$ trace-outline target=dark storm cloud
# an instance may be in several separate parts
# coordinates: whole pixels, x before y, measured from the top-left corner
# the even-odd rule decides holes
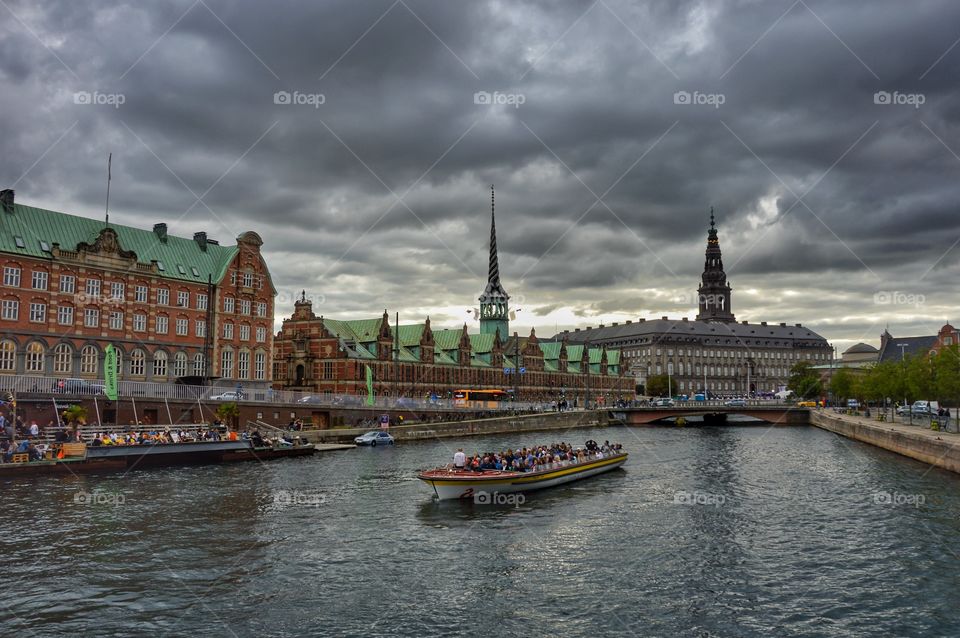
[[[3,187],[15,185],[19,201],[92,216],[102,214],[105,156],[114,152],[113,210],[118,221],[146,226],[163,219],[180,235],[204,229],[224,241],[250,228],[261,233],[278,289],[278,318],[292,307],[292,296],[305,287],[321,297],[326,316],[377,315],[385,306],[415,318],[430,311],[455,325],[474,304],[486,269],[490,183],[496,183],[501,272],[508,290],[523,307],[521,326],[688,311],[702,261],[709,206],[716,207],[739,318],[811,323],[838,340],[876,339],[875,317],[921,330],[916,307],[876,306],[876,291],[900,290],[923,296],[927,316],[950,315],[960,262],[960,215],[957,69],[960,7],[950,2],[685,2],[639,4],[627,2],[270,2],[85,3],[20,0],[0,10],[0,144]],[[74,103],[77,92],[124,96],[120,107]],[[882,96],[922,96],[922,105],[885,104]],[[512,104],[475,104],[478,91],[500,96]],[[275,103],[282,92],[307,100],[301,104]]]

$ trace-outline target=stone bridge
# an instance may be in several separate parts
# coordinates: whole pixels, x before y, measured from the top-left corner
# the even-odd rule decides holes
[[[751,417],[774,425],[808,425],[810,421],[810,409],[806,408],[786,405],[750,405],[745,407],[707,406],[649,407],[638,407],[610,410],[609,414],[612,421],[619,421],[632,426],[657,425],[672,425],[672,419],[683,417],[689,422],[692,417],[701,417],[705,425],[725,425],[729,416],[740,416]],[[736,425],[747,425],[750,423],[740,421]]]

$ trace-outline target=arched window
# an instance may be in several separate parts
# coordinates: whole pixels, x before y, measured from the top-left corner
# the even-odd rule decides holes
[[[43,345],[38,342],[33,342],[28,345],[26,352],[26,364],[25,371],[28,373],[43,373],[45,368],[44,363],[44,358],[45,350]]]
[[[203,353],[197,353],[194,358],[194,376],[205,376],[205,361]]]
[[[7,372],[13,372],[15,369],[16,343],[11,340],[3,340],[0,344],[0,371]]]
[[[166,377],[168,369],[168,354],[164,351],[158,351],[154,354],[153,369],[153,375],[156,377]]]
[[[264,380],[266,368],[265,366],[266,358],[266,353],[261,350],[255,351],[254,364],[254,379],[259,380]]]
[[[59,343],[54,350],[54,373],[61,374],[68,374],[72,372],[72,356],[73,350],[67,343]]]
[[[237,365],[237,378],[242,379],[249,379],[250,353],[248,350],[242,350],[238,352]]]
[[[181,351],[182,352],[177,352],[174,358],[174,362],[173,375],[177,377],[182,377],[187,375],[187,361],[188,361],[186,353]]]
[[[87,345],[82,348],[80,358],[80,373],[84,375],[95,375],[98,371],[98,352],[96,347],[92,345]]]
[[[143,350],[138,348],[131,353],[130,366],[130,372],[131,376],[144,376],[145,372],[145,354]]]
[[[233,377],[234,355],[232,349],[224,349],[221,354],[220,377],[229,378]]]

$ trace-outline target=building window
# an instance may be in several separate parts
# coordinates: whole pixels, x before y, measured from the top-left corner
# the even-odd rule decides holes
[[[16,345],[12,340],[3,340],[0,344],[0,371],[11,372],[15,370]]]
[[[165,288],[159,288],[157,291],[157,305],[169,305],[169,289]]]
[[[143,350],[138,348],[131,353],[130,360],[130,376],[145,376],[145,354]]]
[[[203,376],[206,374],[205,367],[205,361],[203,353],[197,353],[194,357],[194,376]]]
[[[237,274],[235,270],[232,270],[230,274],[230,285],[236,285],[237,278]]]
[[[74,307],[67,305],[60,305],[57,312],[58,318],[58,324],[63,325],[72,325],[74,321]]]
[[[244,272],[243,274],[242,285],[245,287],[253,287],[253,274],[250,272]]]
[[[25,368],[27,373],[44,373],[44,349],[41,343],[33,342],[28,345],[26,352]]]
[[[4,286],[16,287],[20,287],[20,274],[21,272],[19,267],[7,266],[4,269],[4,275],[3,282]]]
[[[92,299],[98,298],[100,295],[101,285],[101,281],[98,279],[87,278],[86,283],[85,291],[88,297]]]
[[[265,365],[266,359],[265,352],[259,351],[255,353],[254,362],[254,378],[257,380],[264,380],[266,367]]]
[[[141,303],[146,303],[148,299],[148,289],[146,285],[137,285],[135,289],[135,301]]]
[[[113,330],[123,330],[123,313],[119,311],[111,311],[109,315],[109,328]]]
[[[84,327],[94,328],[99,327],[99,310],[95,308],[86,308],[84,314]]]
[[[47,290],[48,286],[48,280],[49,274],[45,271],[33,271],[32,276],[32,288],[36,290]]]
[[[238,354],[238,372],[237,377],[240,379],[249,379],[249,373],[250,353],[247,351],[240,351]]]
[[[67,293],[71,293],[71,294],[75,292],[75,278],[73,275],[61,274],[59,280],[59,288],[60,292]]]
[[[54,350],[54,372],[61,374],[69,374],[72,370],[72,350],[69,345],[62,343],[56,346]]]
[[[256,315],[259,317],[267,317],[267,304],[264,302],[258,302],[256,308]]]
[[[125,284],[122,282],[111,282],[111,298],[117,300],[123,300],[125,296]]]
[[[195,336],[200,337],[204,337],[206,333],[206,322],[198,319],[195,323]]]
[[[2,319],[7,320],[18,320],[19,301],[14,299],[15,300],[3,300],[1,305],[2,309]]]
[[[240,314],[248,316],[251,314],[251,300],[240,300]]]
[[[223,377],[229,378],[233,376],[233,351],[228,349],[221,352],[221,365],[220,376]]]
[[[98,363],[98,353],[96,347],[91,345],[87,345],[81,350],[80,365],[81,374],[92,375],[97,373]]]
[[[29,319],[32,322],[41,323],[46,321],[46,303],[30,302]]]
[[[188,291],[178,291],[178,306],[185,308],[189,306],[189,296],[190,296]]]
[[[178,318],[176,321],[176,334],[179,336],[188,336],[188,319],[184,318]]]
[[[179,377],[186,376],[187,372],[187,355],[183,352],[177,352],[174,359],[174,376]]]
[[[241,341],[249,341],[250,337],[250,326],[245,324],[241,324],[239,328],[239,337]]]
[[[334,366],[332,361],[324,361],[323,364],[323,379],[334,379]]]
[[[153,371],[153,375],[156,377],[167,377],[168,360],[167,352],[159,351],[154,354]]]
[[[138,332],[142,332],[146,331],[147,321],[147,315],[143,313],[135,313],[133,317],[133,330]]]
[[[232,297],[226,297],[224,300],[224,312],[229,313],[233,313],[235,310],[235,299]]]
[[[197,294],[197,310],[207,310],[208,300],[208,296],[205,294]]]
[[[223,337],[226,339],[232,339],[234,335],[234,324],[231,322],[225,322],[223,328]]]
[[[158,315],[156,319],[156,333],[166,335],[168,332],[168,317],[165,315]]]
[[[262,326],[258,326],[256,329],[256,341],[263,344],[266,340],[266,328]]]

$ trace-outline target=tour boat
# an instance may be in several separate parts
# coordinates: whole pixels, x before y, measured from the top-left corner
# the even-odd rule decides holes
[[[560,485],[617,469],[624,464],[628,456],[627,452],[613,452],[579,462],[571,461],[552,463],[542,469],[527,472],[496,470],[475,471],[454,469],[447,467],[419,472],[418,478],[432,486],[439,500],[462,499],[471,499],[481,503],[497,502],[492,495],[526,492]]]

